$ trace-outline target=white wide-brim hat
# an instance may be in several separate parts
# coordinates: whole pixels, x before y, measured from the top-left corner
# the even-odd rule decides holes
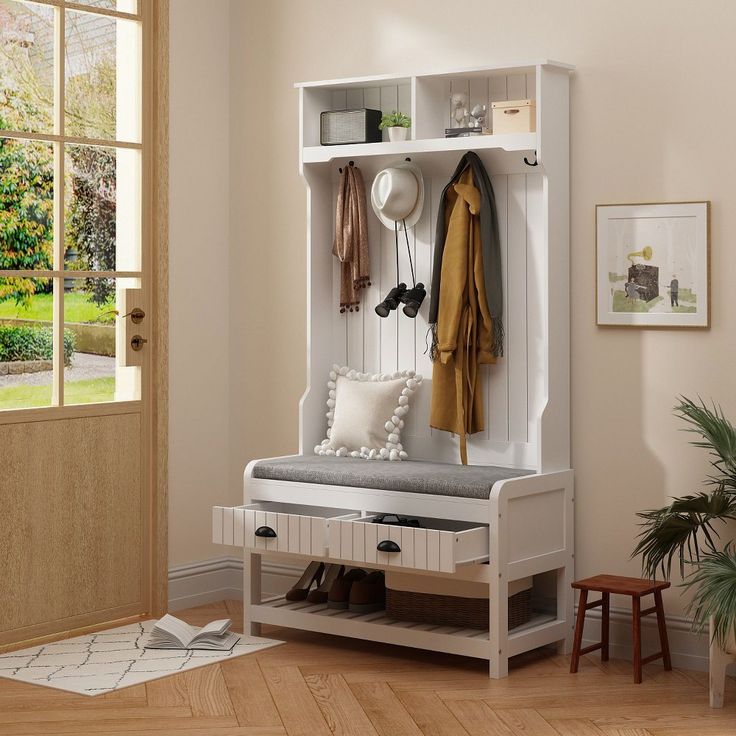
[[[374,179],[371,190],[371,201],[374,212],[386,227],[393,230],[395,222],[401,226],[403,221],[407,229],[416,224],[421,215],[424,202],[424,184],[421,171],[418,166],[410,162],[402,162],[397,165],[380,170]]]

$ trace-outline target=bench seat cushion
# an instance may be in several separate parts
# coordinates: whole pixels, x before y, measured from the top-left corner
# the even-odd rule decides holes
[[[493,484],[497,481],[533,474],[533,471],[491,466],[464,465],[409,460],[401,462],[367,461],[363,459],[310,456],[297,456],[286,458],[259,461],[253,468],[253,477],[263,479],[421,493],[479,499],[489,499]]]

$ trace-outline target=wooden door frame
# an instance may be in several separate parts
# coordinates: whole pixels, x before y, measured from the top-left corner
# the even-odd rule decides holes
[[[148,0],[152,5],[152,27],[150,77],[152,81],[150,101],[151,115],[151,210],[151,284],[156,286],[151,291],[154,358],[151,363],[150,380],[151,424],[150,441],[151,473],[150,484],[152,504],[151,525],[150,616],[159,617],[168,610],[168,389],[169,269],[169,8],[169,0]]]

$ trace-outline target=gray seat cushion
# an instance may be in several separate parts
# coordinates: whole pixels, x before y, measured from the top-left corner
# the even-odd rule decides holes
[[[254,466],[253,477],[264,479],[410,492],[480,499],[489,499],[493,484],[497,481],[533,474],[531,471],[491,466],[471,466],[410,460],[401,462],[373,461],[363,459],[313,456],[299,456],[288,458],[260,461]]]

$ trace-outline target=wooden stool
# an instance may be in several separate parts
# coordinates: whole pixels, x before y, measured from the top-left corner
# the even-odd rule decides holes
[[[594,577],[573,582],[572,587],[581,591],[576,622],[570,672],[577,673],[580,656],[601,649],[601,661],[609,661],[609,629],[610,595],[615,594],[632,596],[633,648],[634,683],[642,683],[642,665],[663,658],[665,671],[672,669],[661,591],[670,587],[670,583],[644,579],[604,575],[599,575]],[[657,612],[657,616],[660,644],[660,651],[643,659],[641,655],[641,617]],[[601,642],[581,649],[586,610],[602,606],[601,633]],[[641,610],[641,598],[652,593],[655,601],[655,606]],[[589,590],[599,592],[603,595],[600,600],[591,603],[587,602]]]

